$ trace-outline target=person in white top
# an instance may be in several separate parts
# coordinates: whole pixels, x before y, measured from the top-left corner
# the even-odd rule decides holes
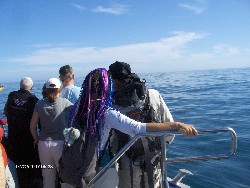
[[[116,129],[133,137],[137,134],[142,133],[156,131],[179,131],[183,134],[189,136],[193,136],[198,134],[197,130],[191,125],[179,122],[150,123],[142,123],[134,120],[124,115],[120,112],[116,110],[112,107],[112,103],[113,85],[111,77],[109,75],[107,70],[103,68],[99,68],[90,72],[86,77],[84,81],[82,86],[83,90],[77,103],[73,108],[70,115],[70,124],[81,131],[87,137],[92,137],[97,140],[96,144],[97,158],[101,156],[102,151],[108,139],[111,128]],[[118,178],[115,174],[111,179],[107,179],[103,182],[101,187],[116,187],[115,182]]]
[[[60,68],[59,71],[60,76],[59,77],[61,81],[63,86],[62,90],[60,94],[60,97],[68,99],[68,100],[74,104],[77,100],[79,97],[81,88],[74,85],[75,81],[75,76],[73,70],[73,68],[69,65],[65,65]]]

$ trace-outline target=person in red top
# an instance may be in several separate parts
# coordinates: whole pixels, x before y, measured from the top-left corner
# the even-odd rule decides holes
[[[9,160],[3,144],[2,143],[4,132],[4,127],[7,123],[7,120],[5,119],[1,119],[0,117],[0,141],[1,155],[0,157],[2,157],[4,165],[5,176],[6,182],[6,187],[11,187],[15,188],[18,187],[18,183],[15,169],[14,164],[13,162]],[[2,173],[0,176],[2,177],[3,175]],[[2,167],[2,166],[0,167],[1,169]]]
[[[6,167],[8,165],[8,161],[6,152],[4,147],[1,142],[2,142],[2,139],[4,134],[4,130],[3,126],[7,123],[7,120],[3,119],[0,119],[0,145],[2,152],[2,156],[4,160],[4,166]]]
[[[5,175],[5,177],[6,183],[5,181],[6,187],[11,187],[15,188],[19,187],[18,185],[18,181],[17,179],[15,167],[13,162],[9,160],[5,149],[3,143],[2,145],[2,141],[4,136],[4,126],[6,126],[8,120],[0,118],[0,144],[1,154],[0,158],[2,157],[4,165],[4,169],[5,173],[6,174],[0,174],[1,178],[4,175]],[[3,167],[1,166],[0,166],[1,169]],[[0,185],[0,186],[1,187],[3,184]],[[2,173],[2,171],[0,172]]]
[[[0,119],[0,149],[1,153],[0,160],[0,186],[4,186],[5,188],[6,184],[6,168],[8,164],[8,161],[6,152],[4,147],[1,142],[4,134],[3,124],[4,125],[8,122],[4,119]]]

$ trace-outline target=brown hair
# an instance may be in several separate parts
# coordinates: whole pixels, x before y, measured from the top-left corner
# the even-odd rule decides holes
[[[50,104],[51,103],[55,102],[56,99],[58,94],[61,92],[62,88],[62,87],[58,88],[48,88],[46,89],[48,96],[47,96],[49,100]]]
[[[72,80],[73,76],[73,68],[71,66],[67,65],[63,66],[62,66],[59,71],[60,76],[59,76],[61,81],[68,81]]]

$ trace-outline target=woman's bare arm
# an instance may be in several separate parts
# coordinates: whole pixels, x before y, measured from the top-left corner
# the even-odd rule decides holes
[[[191,125],[179,122],[165,122],[163,123],[146,123],[146,128],[147,132],[152,132],[169,131],[178,131],[182,133],[184,135],[189,136],[193,136],[198,134],[198,131]]]
[[[39,120],[39,116],[38,112],[33,112],[32,118],[30,124],[30,131],[33,137],[34,141],[38,141],[38,136],[36,128],[36,126]]]

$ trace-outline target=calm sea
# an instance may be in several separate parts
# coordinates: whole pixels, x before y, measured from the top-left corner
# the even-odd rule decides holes
[[[242,69],[208,70],[200,71],[176,72],[166,73],[140,74],[141,78],[144,78],[147,82],[148,87],[156,89],[161,93],[171,112],[175,120],[195,125],[198,129],[214,129],[230,127],[236,131],[238,139],[238,145],[237,154],[228,159],[217,161],[191,162],[170,164],[166,167],[168,176],[172,177],[176,175],[179,169],[186,169],[192,172],[193,175],[186,176],[183,180],[184,183],[189,185],[194,188],[245,188],[250,187],[250,149],[249,145],[250,141],[250,68]],[[191,137],[176,136],[174,142],[168,147],[167,157],[201,156],[206,155],[215,155],[227,153],[230,147],[231,140],[229,134],[225,133],[210,134],[212,133],[190,138]],[[17,90],[19,86],[18,82],[14,83],[3,83],[5,86],[5,91],[1,93],[0,104],[0,117],[4,117],[3,112],[3,108],[10,91]],[[40,99],[42,86],[45,81],[42,81],[34,81],[35,86],[33,91]],[[76,84],[80,86],[84,78],[78,78]]]

